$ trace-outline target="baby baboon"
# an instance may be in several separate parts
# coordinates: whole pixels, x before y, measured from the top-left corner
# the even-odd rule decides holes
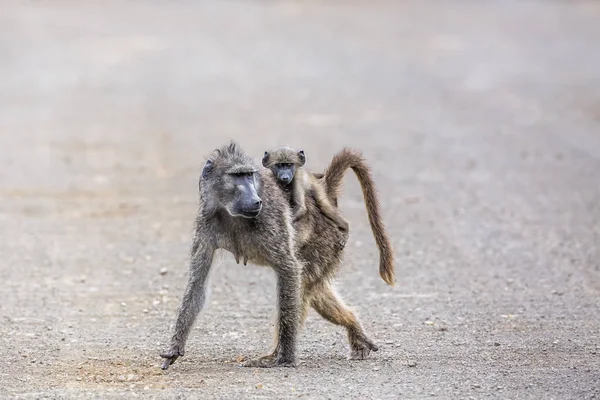
[[[258,170],[253,162],[233,141],[228,146],[215,150],[205,164],[199,182],[199,206],[195,222],[193,240],[190,253],[188,281],[178,313],[176,323],[169,350],[161,355],[165,360],[161,368],[167,369],[179,356],[183,356],[186,341],[191,328],[206,299],[208,284],[208,277],[212,264],[214,252],[218,249],[228,250],[238,258],[240,254],[246,259],[258,265],[272,266],[277,276],[278,304],[279,308],[276,350],[268,357],[256,361],[250,360],[247,365],[268,367],[277,366],[293,366],[296,362],[296,340],[301,301],[301,281],[302,265],[295,255],[293,230],[289,203],[270,172],[266,169]]]
[[[313,174],[306,171],[303,167],[306,162],[306,157],[303,150],[296,151],[288,147],[279,147],[265,152],[261,162],[263,166],[272,170],[279,182],[283,185],[287,185],[292,184],[292,205],[294,208],[294,222],[306,214],[307,208],[305,202],[305,193],[312,192],[316,201],[317,205],[324,215],[331,219],[341,230],[348,231],[348,223],[331,203],[324,188]]]

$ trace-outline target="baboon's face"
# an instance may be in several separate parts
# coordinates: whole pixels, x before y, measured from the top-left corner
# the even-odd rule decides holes
[[[242,172],[229,172],[224,175],[222,181],[225,194],[223,204],[231,216],[239,216],[247,218],[254,218],[258,216],[262,208],[262,201],[257,192],[257,185],[255,171],[246,171]]]
[[[250,165],[234,165],[227,168],[217,168],[209,161],[205,166],[203,172],[203,178],[210,187],[218,200],[220,206],[225,208],[230,215],[234,217],[255,218],[260,214],[262,207],[262,201],[257,192],[258,186],[258,181],[255,168]]]
[[[287,185],[293,180],[295,173],[296,166],[292,163],[279,163],[272,165],[270,168],[276,176],[277,180]]]
[[[263,166],[272,170],[278,181],[286,185],[292,182],[296,172],[296,168],[304,166],[306,160],[304,152],[301,150],[297,152],[290,148],[285,147],[281,147],[269,152],[265,152],[262,161]]]

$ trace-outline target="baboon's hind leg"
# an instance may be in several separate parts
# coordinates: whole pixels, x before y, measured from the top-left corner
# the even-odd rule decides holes
[[[348,338],[351,349],[350,359],[366,359],[371,351],[377,351],[378,347],[367,337],[359,321],[352,311],[345,305],[343,301],[335,292],[328,282],[314,289],[311,305],[323,318],[334,324],[343,326],[347,329]]]

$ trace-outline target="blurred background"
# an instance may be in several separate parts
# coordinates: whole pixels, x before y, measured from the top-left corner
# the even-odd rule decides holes
[[[147,2],[2,1],[0,5],[0,350],[0,395],[8,398],[141,396],[155,398],[423,398],[594,398],[599,396],[600,290],[600,3],[593,1],[456,1],[311,1]],[[344,145],[361,150],[373,169],[386,223],[397,253],[397,286],[391,289],[377,276],[378,255],[357,181],[349,171],[339,206],[352,227],[337,286],[381,349],[365,362],[348,362],[345,332],[311,313],[299,343],[300,368],[252,371],[237,366],[241,359],[265,353],[271,342],[276,283],[270,269],[238,266],[228,253],[214,270],[212,296],[188,341],[186,353],[166,374],[160,370],[158,353],[165,349],[186,280],[186,262],[197,199],[197,180],[206,155],[233,138],[258,162],[264,150],[284,144],[306,150],[308,170],[321,171]]]

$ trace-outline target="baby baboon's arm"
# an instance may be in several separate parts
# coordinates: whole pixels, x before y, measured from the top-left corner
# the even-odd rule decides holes
[[[297,221],[299,219],[305,214],[307,210],[305,202],[305,195],[304,178],[303,171],[297,171],[295,177],[293,181],[293,194],[292,199],[294,208],[293,213],[293,221]]]
[[[165,359],[161,368],[164,370],[174,363],[177,358],[184,355],[185,349],[185,344],[194,321],[204,305],[208,294],[208,276],[211,268],[215,247],[205,242],[203,236],[195,236],[192,248],[193,252],[190,257],[188,277],[188,281],[178,313],[174,333],[172,337],[169,351],[160,355]]]

